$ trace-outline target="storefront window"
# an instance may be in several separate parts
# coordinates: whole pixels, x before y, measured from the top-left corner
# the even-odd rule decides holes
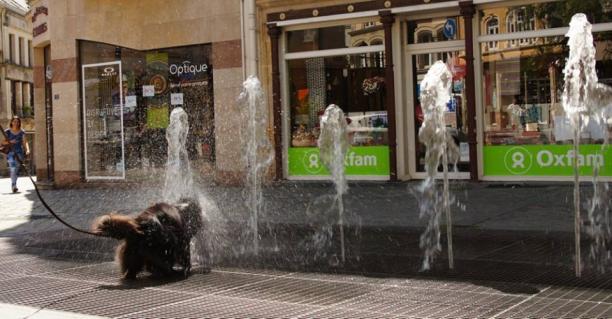
[[[522,39],[498,41],[498,49],[493,52],[489,50],[489,42],[481,42],[482,66],[482,100],[484,112],[484,157],[485,175],[572,175],[572,170],[568,167],[564,170],[554,165],[548,159],[560,158],[569,152],[573,138],[572,131],[566,119],[561,102],[564,76],[563,71],[568,54],[567,39],[564,35],[550,37],[539,37],[526,41]],[[612,135],[612,117],[606,123],[600,124],[591,121],[581,136],[582,152],[596,152],[592,154],[581,154],[587,158],[591,155],[608,157],[605,159],[612,161],[610,151],[602,151],[600,146]],[[612,84],[612,32],[602,32],[593,34],[596,48],[596,68],[600,83]],[[510,151],[520,155],[508,155]]]
[[[384,52],[372,52],[359,54],[301,59],[287,61],[289,69],[290,111],[291,135],[289,154],[289,175],[325,175],[326,172],[311,152],[316,150],[321,118],[326,107],[331,104],[336,104],[345,112],[349,130],[349,141],[352,147],[347,156],[347,175],[374,175],[389,176],[388,159],[388,121],[385,103]]]
[[[287,53],[297,52],[347,48],[381,44],[384,37],[383,25],[379,22],[366,22],[347,25],[292,31],[287,31]]]
[[[563,70],[568,52],[565,37],[535,38],[534,45],[515,48],[510,41],[499,41],[500,53],[486,53],[487,42],[482,44],[483,56],[482,92],[485,115],[485,143],[489,145],[510,144],[544,144],[567,143],[568,133],[563,121],[565,116],[561,104],[561,93],[563,89]],[[594,34],[598,60],[596,66],[600,83],[612,83],[612,57],[610,53],[612,48],[612,32]],[[587,143],[603,143],[604,128],[593,126],[589,133],[583,136]]]
[[[408,44],[413,44],[435,42],[454,40],[460,40],[464,39],[463,18],[456,16],[451,17],[445,17],[429,19],[414,20],[408,21]]]
[[[190,159],[199,167],[209,165],[214,161],[214,119],[212,85],[212,70],[209,62],[211,45],[201,45],[145,51],[141,51],[100,43],[80,41],[80,59],[83,66],[105,63],[116,63],[121,66],[122,73],[116,75],[122,90],[115,89],[111,92],[103,91],[104,85],[91,85],[91,80],[84,79],[83,98],[86,102],[85,116],[87,133],[85,137],[87,145],[91,145],[86,154],[86,164],[98,167],[102,175],[118,176],[116,172],[119,168],[126,170],[128,177],[138,178],[139,169],[145,168],[164,167],[167,155],[167,144],[165,136],[165,130],[169,123],[169,114],[174,107],[180,106],[184,108],[189,116],[190,127],[187,147]],[[114,145],[123,151],[109,152],[92,147],[108,134],[96,135],[94,127],[104,128],[103,124],[109,121],[109,116],[113,121],[113,132],[123,136],[122,145]],[[112,96],[113,111],[106,112],[104,118],[98,110],[105,110],[104,106],[97,105],[108,99],[107,96]],[[103,159],[111,164],[90,164]],[[113,158],[112,154],[123,154],[124,159]],[[104,72],[103,66],[101,71],[93,68],[90,72]],[[121,100],[117,95],[119,91],[123,95]],[[147,178],[148,174],[141,174],[143,178]],[[95,115],[101,118],[88,117]],[[93,75],[83,74],[91,78]]]

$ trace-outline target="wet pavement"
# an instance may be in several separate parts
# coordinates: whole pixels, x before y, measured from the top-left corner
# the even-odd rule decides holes
[[[583,242],[585,272],[582,278],[576,279],[573,272],[573,216],[570,209],[571,188],[565,185],[544,185],[454,184],[455,193],[466,209],[455,208],[455,270],[448,270],[445,247],[430,272],[420,272],[421,253],[418,244],[424,222],[418,219],[414,197],[409,190],[415,184],[353,184],[347,199],[347,262],[338,262],[337,230],[332,224],[330,241],[321,247],[310,240],[330,226],[326,194],[330,184],[312,183],[285,183],[268,188],[266,210],[260,221],[262,239],[257,257],[250,250],[251,238],[235,232],[248,228],[248,217],[239,188],[207,188],[211,226],[223,225],[224,232],[212,232],[215,251],[211,273],[196,268],[193,275],[185,280],[157,280],[144,276],[132,283],[120,282],[116,265],[112,261],[115,241],[89,237],[67,230],[44,211],[24,179],[20,180],[21,194],[9,194],[8,179],[0,179],[0,308],[3,318],[50,318],[72,313],[114,318],[218,318],[222,317],[309,318],[504,318],[531,317],[564,318],[612,318],[612,275],[597,273],[588,258],[588,239]],[[110,211],[137,212],[160,197],[156,186],[125,185],[101,187],[42,191],[48,202],[70,222],[85,228],[97,215]]]

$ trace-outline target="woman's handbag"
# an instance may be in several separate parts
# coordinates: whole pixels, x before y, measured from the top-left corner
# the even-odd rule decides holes
[[[9,153],[11,149],[11,145],[9,144],[3,145],[5,144],[0,144],[0,153],[5,154],[5,155]]]
[[[4,154],[7,155],[11,150],[11,146],[10,144],[6,144],[0,143],[0,154]],[[5,132],[3,127],[0,124],[0,129],[5,141],[9,141],[9,139],[6,132]]]

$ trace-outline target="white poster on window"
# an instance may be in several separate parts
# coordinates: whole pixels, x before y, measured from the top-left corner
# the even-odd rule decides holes
[[[130,107],[136,107],[137,105],[137,97],[134,95],[130,95],[125,97],[125,104],[124,106],[129,108]]]
[[[573,139],[573,130],[570,124],[568,119],[564,116],[554,116],[555,125],[554,132],[556,141],[565,141]],[[605,134],[605,128],[603,123],[601,124],[594,121],[589,121],[588,126],[581,131],[581,138],[599,139],[603,139]]]
[[[142,90],[144,98],[145,97],[154,97],[155,95],[155,90],[153,85],[143,85]]]
[[[459,148],[460,150],[460,162],[469,162],[469,144],[464,142],[460,142]]]
[[[183,93],[171,93],[171,105],[183,105]]]
[[[457,117],[455,112],[444,112],[444,117],[445,123],[447,127],[457,128]]]

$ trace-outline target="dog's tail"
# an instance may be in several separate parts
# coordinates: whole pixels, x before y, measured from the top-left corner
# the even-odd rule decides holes
[[[92,223],[92,232],[107,237],[118,239],[124,239],[130,237],[135,237],[143,234],[137,222],[132,217],[113,213],[99,217]]]

